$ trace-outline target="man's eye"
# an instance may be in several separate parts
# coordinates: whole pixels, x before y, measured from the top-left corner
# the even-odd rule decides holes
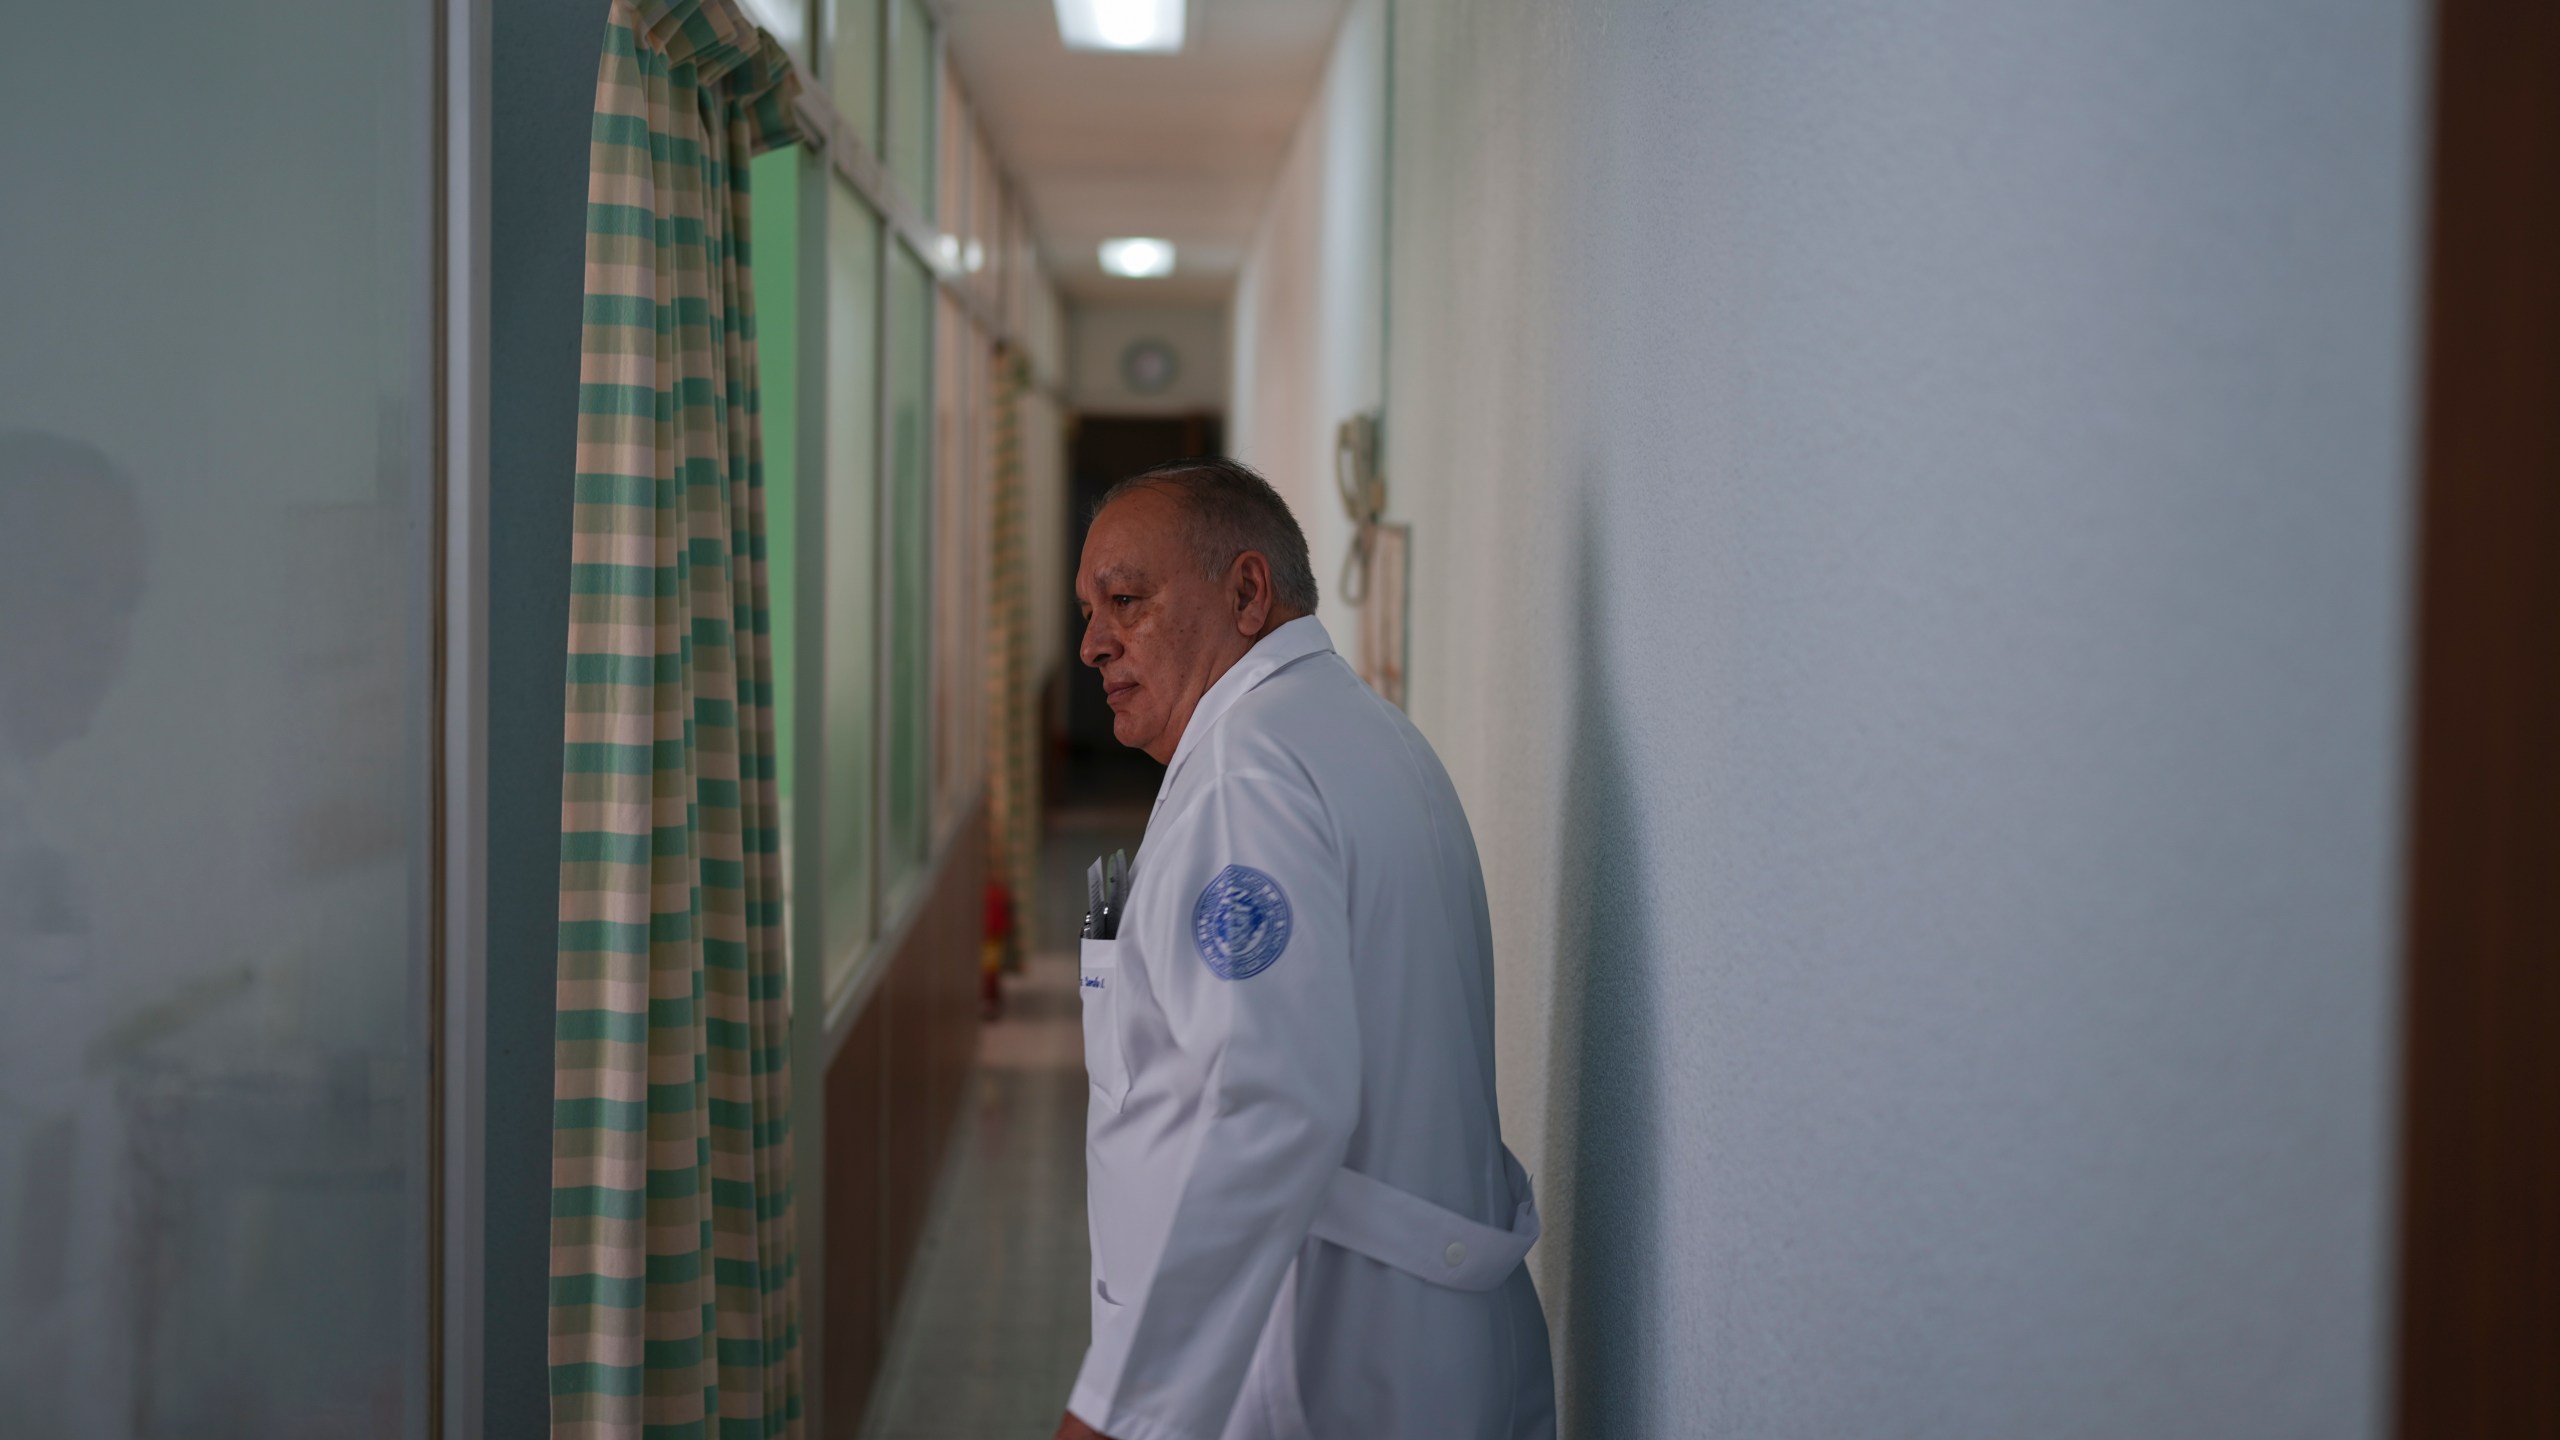
[[[1137,597],[1129,595],[1114,595],[1111,603],[1124,607],[1136,603]]]

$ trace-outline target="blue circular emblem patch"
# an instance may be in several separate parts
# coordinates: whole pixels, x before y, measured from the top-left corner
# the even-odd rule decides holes
[[[1196,948],[1214,974],[1231,981],[1248,979],[1268,968],[1284,952],[1291,935],[1291,909],[1283,891],[1269,875],[1250,867],[1230,864],[1207,884],[1195,905],[1192,927]]]

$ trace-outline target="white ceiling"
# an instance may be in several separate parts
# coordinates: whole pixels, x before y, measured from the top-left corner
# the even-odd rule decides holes
[[[950,56],[1000,162],[1022,190],[1047,264],[1062,294],[1074,300],[1155,303],[1225,299],[1294,131],[1319,80],[1344,0],[1190,0],[1185,49],[1171,56],[1066,51],[1059,38],[1051,0],[941,0]],[[1102,274],[1094,253],[1101,239],[1148,234],[1172,240],[1178,248],[1177,273],[1165,280],[1125,280]]]

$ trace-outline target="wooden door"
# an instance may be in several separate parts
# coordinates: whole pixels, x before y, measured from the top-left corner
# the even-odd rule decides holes
[[[2437,14],[2414,758],[2406,951],[2397,1428],[2402,1437],[2560,1437],[2560,7],[2547,0],[2439,0]]]

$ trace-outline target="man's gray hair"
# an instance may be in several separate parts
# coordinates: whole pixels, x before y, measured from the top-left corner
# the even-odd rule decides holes
[[[1130,492],[1143,488],[1163,489],[1181,501],[1189,514],[1192,542],[1207,579],[1223,579],[1239,556],[1249,551],[1262,553],[1270,566],[1274,598],[1280,605],[1310,614],[1317,609],[1318,594],[1305,535],[1284,500],[1263,476],[1242,462],[1219,457],[1181,459],[1122,480],[1108,490],[1094,508],[1095,515]]]

